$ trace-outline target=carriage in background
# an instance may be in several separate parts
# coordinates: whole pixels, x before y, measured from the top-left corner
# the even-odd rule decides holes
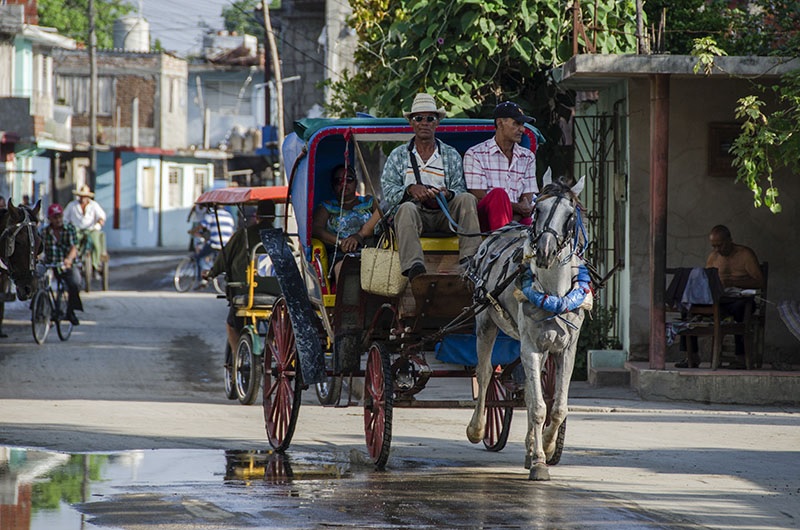
[[[470,287],[457,270],[458,244],[455,234],[423,234],[422,241],[428,273],[416,278],[399,296],[389,298],[362,290],[360,256],[346,255],[336,283],[331,282],[324,245],[312,238],[312,216],[315,205],[334,196],[329,184],[329,173],[341,163],[359,168],[367,192],[379,198],[378,174],[364,158],[362,148],[394,147],[410,139],[413,131],[405,119],[358,118],[334,120],[304,120],[297,123],[296,132],[288,136],[283,146],[284,160],[290,169],[289,189],[297,230],[262,230],[261,237],[272,259],[283,296],[274,304],[266,331],[264,349],[263,403],[268,440],[274,449],[281,451],[289,447],[298,419],[302,390],[316,384],[321,404],[336,405],[343,401],[342,380],[364,377],[363,407],[366,443],[371,461],[381,470],[390,456],[392,407],[458,407],[461,402],[417,399],[431,377],[461,377],[471,381],[477,361],[474,330],[476,309]],[[488,389],[484,444],[489,451],[500,451],[506,444],[514,407],[524,406],[519,366],[519,343],[506,337],[496,342],[492,362],[496,367]],[[494,135],[493,120],[444,119],[436,130],[437,138],[463,152]],[[534,127],[526,126],[522,146],[535,150],[540,137]],[[544,371],[545,400],[550,404],[555,382]],[[559,462],[565,432],[561,424],[557,450],[548,463]],[[446,363],[447,369],[432,369],[426,358],[434,355]],[[351,383],[343,405],[354,405]]]

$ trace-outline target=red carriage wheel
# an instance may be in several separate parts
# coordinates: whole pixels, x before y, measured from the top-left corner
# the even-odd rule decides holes
[[[289,447],[295,428],[301,401],[302,386],[300,368],[295,339],[285,299],[281,298],[274,304],[269,323],[264,354],[263,403],[266,432],[271,446],[277,451],[283,451]]]
[[[377,469],[384,469],[389,457],[391,441],[391,432],[393,397],[393,388],[390,357],[380,343],[373,343],[369,349],[365,373],[364,390],[364,419],[366,442],[369,454]]]
[[[501,451],[506,445],[510,429],[513,412],[513,406],[491,405],[487,404],[486,409],[486,420],[485,433],[483,441],[484,445],[488,451],[497,452]],[[503,382],[503,374],[506,372],[500,372],[496,370],[493,373],[487,389],[486,399],[488,403],[506,401],[509,397],[510,392]]]

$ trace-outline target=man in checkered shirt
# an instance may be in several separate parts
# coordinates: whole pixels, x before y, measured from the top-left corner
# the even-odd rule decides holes
[[[495,136],[469,149],[464,156],[464,171],[467,187],[478,200],[478,214],[482,231],[493,231],[514,221],[530,226],[533,207],[533,197],[538,191],[536,176],[536,160],[533,152],[519,145],[524,131],[524,124],[534,122],[534,118],[525,115],[520,106],[512,102],[503,102],[496,106],[493,114],[496,130]]]

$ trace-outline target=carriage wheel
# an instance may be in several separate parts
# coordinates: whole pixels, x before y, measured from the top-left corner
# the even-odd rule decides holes
[[[185,292],[189,290],[194,286],[197,276],[197,262],[191,257],[185,257],[177,265],[173,280],[176,291],[181,292]]]
[[[247,332],[243,332],[237,345],[237,349],[234,358],[234,378],[236,394],[241,404],[248,405],[254,403],[258,395],[259,386],[261,374],[261,364],[260,360],[254,351],[252,336]]]
[[[301,403],[302,379],[295,339],[285,299],[281,298],[274,304],[269,324],[264,355],[263,403],[266,432],[271,446],[277,451],[283,451],[289,447],[295,428]]]
[[[68,293],[63,289],[58,288],[55,302],[56,304],[55,314],[56,316],[56,327],[59,338],[63,341],[68,340],[71,335],[73,329],[73,325],[67,318],[67,311]]]
[[[226,339],[224,358],[224,376],[225,394],[228,400],[233,400],[238,398],[235,386],[234,363],[233,354],[229,343]]]
[[[50,328],[51,307],[48,298],[48,293],[43,290],[39,290],[34,296],[31,305],[31,319],[33,336],[37,344],[43,344],[45,341]]]
[[[371,458],[379,470],[384,469],[388,460],[390,449],[393,400],[393,388],[391,364],[389,355],[380,343],[373,343],[368,352],[364,386],[364,417],[366,444]]]
[[[513,412],[513,406],[490,406],[486,405],[486,420],[485,433],[483,441],[485,447],[488,451],[497,452],[501,451],[505,446],[508,440]],[[487,391],[486,400],[490,402],[495,401],[506,401],[509,397],[509,390],[503,383],[502,377],[504,372],[495,371],[492,375]]]
[[[555,366],[555,361],[552,355],[548,355],[544,367],[542,374],[542,381],[543,393],[547,410],[547,414],[544,426],[550,425],[550,415],[553,407],[556,381],[555,375],[556,371]],[[566,426],[566,419],[560,426],[556,442],[556,448],[554,453],[547,462],[548,465],[555,465],[559,463],[563,450],[565,438]]]

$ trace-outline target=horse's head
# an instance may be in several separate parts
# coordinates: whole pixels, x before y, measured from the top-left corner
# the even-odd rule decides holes
[[[572,188],[560,182],[547,182],[536,199],[532,219],[532,223],[526,243],[525,254],[531,256],[535,255],[535,263],[537,268],[550,268],[563,258],[575,251],[575,234],[580,205],[578,196],[584,185],[582,180]]]
[[[7,210],[0,221],[0,259],[8,270],[10,276],[15,283],[18,299],[27,300],[33,294],[33,284],[36,258],[42,249],[42,242],[38,232],[38,217],[40,206],[38,200],[33,209],[23,206],[14,206],[13,202],[9,200]]]

